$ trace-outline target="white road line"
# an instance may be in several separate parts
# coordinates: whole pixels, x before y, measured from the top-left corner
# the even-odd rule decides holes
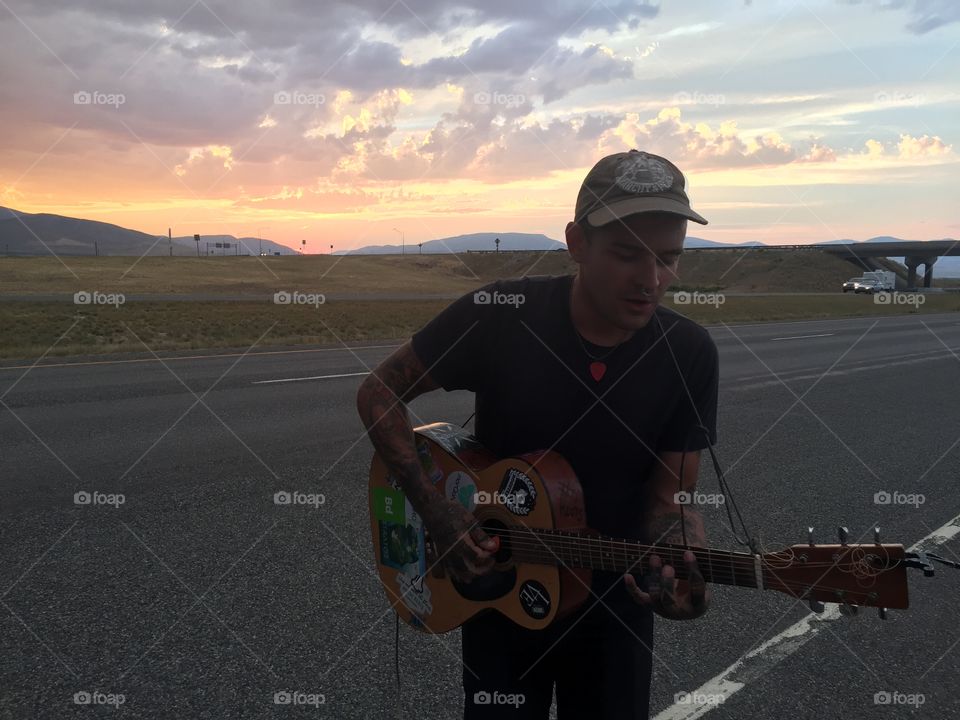
[[[794,382],[825,377],[839,377],[861,372],[865,372],[899,366],[912,365],[933,361],[943,360],[954,361],[956,355],[944,352],[934,355],[889,362],[859,365],[847,368],[832,370],[828,373],[818,372],[800,375],[781,375],[781,378],[750,382],[752,378],[738,379],[731,382],[728,389],[736,391],[748,391],[766,387],[778,386],[785,382]]]
[[[771,338],[771,341],[789,340],[824,337],[832,336],[836,333],[824,333],[822,334],[817,334],[798,336],[783,337]]]
[[[315,380],[350,377],[369,375],[368,371],[361,372],[315,376],[295,378],[278,379],[262,381],[255,381],[250,384],[270,384],[296,382],[314,380]]]
[[[654,720],[694,720],[721,706],[729,697],[765,674],[780,662],[794,653],[821,631],[825,623],[833,622],[842,617],[837,605],[830,603],[821,615],[810,614],[740,658],[722,672],[689,694],[693,696],[714,695],[712,704],[676,704],[668,707],[655,716]],[[928,550],[941,545],[960,534],[960,514],[911,546],[908,551]]]
[[[153,357],[137,359],[88,361],[56,363],[46,363],[37,365],[1,366],[0,370],[34,369],[96,365],[107,365],[152,362],[170,362],[200,359],[210,359],[240,357],[246,355],[247,359],[261,356],[328,352],[349,350],[354,351],[372,349],[393,348],[400,347],[396,344],[384,345],[356,346],[346,347],[340,346],[334,347],[292,350],[264,351],[253,353],[232,353],[166,357],[158,359]]]

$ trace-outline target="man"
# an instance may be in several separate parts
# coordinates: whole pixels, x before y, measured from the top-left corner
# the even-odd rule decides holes
[[[577,199],[574,220],[565,227],[568,250],[579,267],[576,276],[534,277],[494,282],[455,301],[375,369],[358,390],[358,408],[373,443],[434,538],[450,573],[467,581],[491,569],[498,544],[478,527],[467,509],[434,486],[421,468],[404,403],[431,389],[466,389],[476,392],[476,438],[500,458],[549,447],[567,458],[581,483],[589,526],[605,535],[705,547],[703,522],[695,510],[678,502],[695,489],[700,451],[715,440],[718,369],[717,348],[703,327],[658,304],[676,275],[688,221],[708,222],[691,209],[682,172],[665,158],[633,150],[603,157],[586,176]],[[651,556],[647,577],[595,572],[588,601],[576,612],[541,631],[525,630],[494,611],[474,618],[462,626],[464,718],[547,718],[555,684],[559,718],[647,718],[652,664],[653,614],[673,619],[693,619],[705,613],[710,599],[692,552],[684,554],[690,581],[677,581],[674,568]],[[524,698],[513,706],[482,703],[493,692]]]

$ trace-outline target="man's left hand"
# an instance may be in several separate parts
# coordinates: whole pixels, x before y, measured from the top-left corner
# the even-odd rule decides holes
[[[623,575],[627,591],[634,601],[643,606],[650,607],[658,614],[668,619],[681,620],[694,619],[704,614],[709,606],[710,594],[702,575],[699,570],[694,553],[688,550],[683,553],[688,575],[688,580],[677,580],[672,565],[663,565],[661,559],[656,555],[651,555],[648,564],[649,568],[646,578],[648,592],[641,591],[631,573]]]

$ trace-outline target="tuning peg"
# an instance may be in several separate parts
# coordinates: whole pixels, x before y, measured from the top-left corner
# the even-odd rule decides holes
[[[838,535],[840,542],[841,546],[846,546],[849,533],[848,528],[844,526],[840,526],[838,529]]]
[[[874,540],[875,544],[881,544],[880,537],[880,529],[877,525],[874,529]]]
[[[840,613],[849,616],[853,616],[857,614],[859,606],[845,603],[841,603],[839,607]]]
[[[813,537],[814,528],[811,526],[812,527],[808,527],[808,543],[810,547],[814,547],[815,545]]]
[[[883,607],[879,607],[881,608],[878,608],[878,615],[881,620],[886,620],[887,618],[887,608]]]
[[[819,614],[823,612],[825,608],[824,602],[818,600],[810,599],[809,604],[810,609],[815,613]]]

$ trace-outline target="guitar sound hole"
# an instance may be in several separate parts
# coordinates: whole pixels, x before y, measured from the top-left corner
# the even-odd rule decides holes
[[[466,599],[476,601],[490,601],[504,596],[511,592],[516,585],[517,573],[514,566],[504,570],[494,570],[467,583],[451,578],[451,582],[458,592]],[[485,520],[482,526],[487,535],[491,537],[495,535],[500,537],[500,548],[495,555],[495,559],[498,565],[510,560],[511,554],[509,542],[500,532],[506,528],[505,524],[496,520]]]

